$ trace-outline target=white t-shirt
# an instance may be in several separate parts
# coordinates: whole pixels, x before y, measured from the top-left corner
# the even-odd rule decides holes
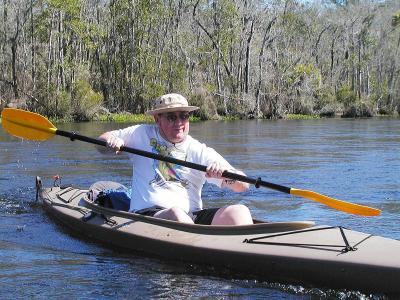
[[[156,205],[167,208],[174,207],[179,207],[187,213],[202,209],[201,191],[206,180],[218,186],[222,185],[222,179],[210,178],[206,178],[204,172],[178,165],[164,162],[133,154],[128,154],[133,166],[132,193],[131,198],[130,211],[134,211],[154,206]],[[227,169],[233,169],[231,165],[219,154],[213,149],[200,142],[188,135],[183,142],[175,144],[169,142],[162,137],[157,126],[148,124],[133,126],[111,132],[116,136],[124,140],[125,146],[176,158],[182,160],[207,166],[211,163],[217,161]]]

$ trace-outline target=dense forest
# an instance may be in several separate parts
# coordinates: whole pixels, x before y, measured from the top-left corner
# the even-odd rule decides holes
[[[192,104],[200,106],[199,117],[212,118],[218,116],[232,116],[266,118],[277,118],[290,114],[361,116],[380,114],[397,114],[400,110],[400,0],[379,1],[367,0],[329,1],[269,0],[0,0],[0,109],[6,106],[19,106],[51,116],[69,116],[77,120],[91,119],[99,111],[142,113],[150,107],[152,99],[166,92],[178,92],[186,96]]]

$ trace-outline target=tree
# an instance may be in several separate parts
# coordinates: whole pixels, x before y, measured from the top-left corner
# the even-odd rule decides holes
[[[335,113],[341,112],[344,105],[368,105],[379,111],[393,112],[398,106],[399,93],[400,3],[394,0],[378,1],[333,1],[307,2],[296,0],[273,1],[251,0],[45,0],[1,0],[0,5],[0,91],[3,98],[1,106],[17,98],[26,98],[29,108],[53,115],[68,115],[78,118],[85,118],[91,115],[90,103],[103,99],[103,105],[111,111],[143,112],[150,107],[152,99],[165,92],[181,92],[202,107],[202,116],[228,115],[278,118],[288,113],[317,113],[328,109]]]

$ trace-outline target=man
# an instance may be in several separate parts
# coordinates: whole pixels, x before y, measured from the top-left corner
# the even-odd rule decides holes
[[[253,223],[251,215],[247,207],[243,205],[232,205],[220,208],[203,209],[201,197],[202,187],[206,180],[222,188],[228,188],[236,192],[247,191],[249,184],[221,177],[222,173],[226,170],[244,175],[244,173],[234,169],[225,159],[214,150],[196,140],[189,135],[189,122],[190,112],[199,109],[195,106],[189,106],[186,98],[178,94],[167,94],[156,99],[153,110],[146,112],[154,117],[155,125],[143,124],[104,133],[99,138],[107,142],[108,147],[119,153],[120,147],[125,146],[139,149],[207,166],[206,173],[181,166],[136,155],[128,154],[133,166],[133,175],[130,211],[137,213],[180,222],[213,225],[241,225]]]

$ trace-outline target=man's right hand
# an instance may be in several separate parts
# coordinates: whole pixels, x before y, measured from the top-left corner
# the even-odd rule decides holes
[[[106,139],[107,147],[113,149],[116,153],[116,154],[120,153],[120,149],[123,145],[124,147],[124,141],[120,138],[113,135],[111,135]]]

